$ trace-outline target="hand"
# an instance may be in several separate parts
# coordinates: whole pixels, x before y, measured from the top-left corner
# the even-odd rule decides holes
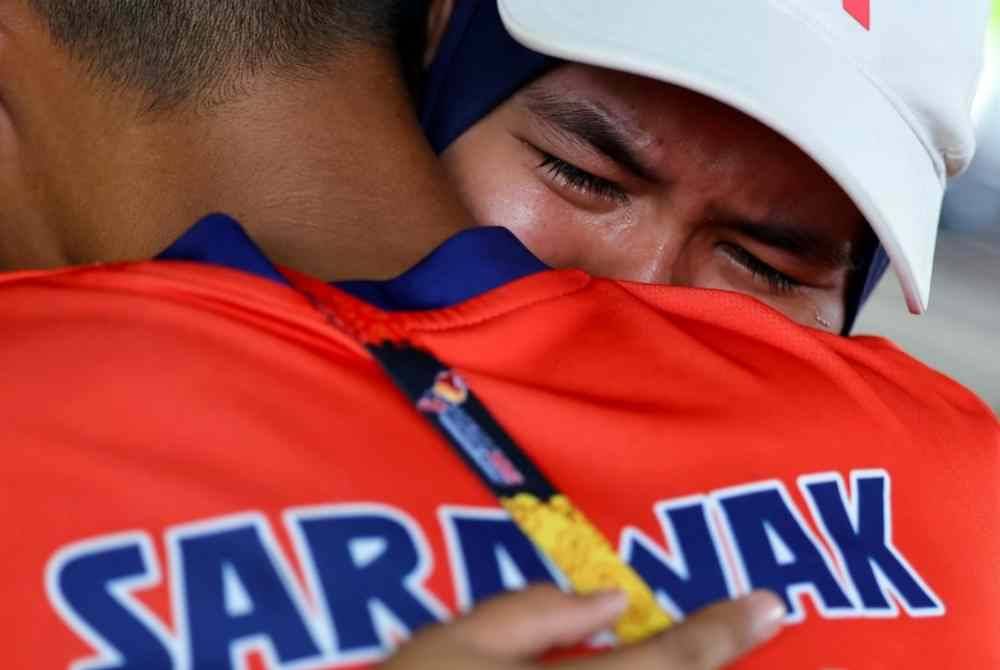
[[[574,646],[611,627],[626,606],[625,594],[614,592],[585,596],[566,595],[553,587],[541,586],[486,602],[458,620],[423,630],[382,666],[382,670],[532,670],[543,668],[537,659],[550,650]],[[739,600],[711,606],[650,640],[590,658],[561,663],[555,666],[563,670],[705,670],[719,668],[735,660],[774,636],[780,629],[785,612],[783,603],[771,593],[758,592]]]

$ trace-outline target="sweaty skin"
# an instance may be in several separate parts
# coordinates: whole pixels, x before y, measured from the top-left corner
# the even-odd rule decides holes
[[[737,291],[755,296],[804,325],[836,331],[842,328],[846,295],[855,258],[871,235],[860,211],[824,171],[792,143],[742,113],[696,93],[640,77],[570,63],[559,67],[524,89],[459,138],[442,156],[449,174],[478,223],[507,226],[544,261],[555,267],[578,267],[596,275],[645,282]]]
[[[232,98],[212,108],[184,107],[165,113],[147,113],[142,95],[95,82],[80,64],[50,39],[45,26],[23,1],[0,3],[0,271],[148,258],[162,251],[198,219],[214,211],[234,215],[274,261],[328,280],[392,277],[408,268],[444,240],[467,226],[468,216],[447,185],[440,166],[420,132],[395,54],[388,49],[357,46],[349,56],[329,62],[327,77],[280,77],[268,71],[241,80]]]

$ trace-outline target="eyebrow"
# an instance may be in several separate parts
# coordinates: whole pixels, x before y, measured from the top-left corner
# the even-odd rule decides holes
[[[856,270],[860,262],[858,246],[851,241],[843,240],[811,230],[802,225],[784,221],[752,221],[736,216],[728,216],[716,217],[722,223],[762,244],[785,251],[808,261],[818,263],[831,269],[839,269]]]
[[[524,104],[545,126],[569,141],[584,145],[610,159],[635,176],[648,182],[659,183],[663,180],[641,156],[640,145],[648,141],[644,133],[603,106],[593,101],[553,94],[537,85],[532,85],[522,93]],[[841,269],[856,270],[863,264],[863,246],[812,230],[799,223],[777,219],[762,221],[753,221],[729,211],[719,211],[712,218],[757,241],[833,270]]]
[[[630,124],[596,102],[554,95],[533,85],[522,93],[525,107],[550,129],[569,141],[584,145],[610,159],[635,176],[649,182],[661,182],[654,169],[641,156],[640,143],[641,131],[631,130]]]

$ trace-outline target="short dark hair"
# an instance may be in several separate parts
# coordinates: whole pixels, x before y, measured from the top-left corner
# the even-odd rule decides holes
[[[346,47],[359,44],[416,46],[413,31],[423,34],[427,0],[27,0],[47,24],[56,43],[68,49],[95,79],[145,94],[151,108],[168,108],[189,102],[210,103],[228,98],[246,77],[265,71],[298,76],[319,70]]]

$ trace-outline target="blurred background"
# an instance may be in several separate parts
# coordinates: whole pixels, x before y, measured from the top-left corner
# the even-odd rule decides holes
[[[993,21],[987,48],[987,61],[974,112],[978,128],[979,152],[969,171],[953,182],[945,201],[929,313],[920,317],[909,316],[896,281],[886,280],[861,315],[855,333],[873,333],[887,337],[916,357],[973,389],[1000,414],[1000,0],[995,0]]]

